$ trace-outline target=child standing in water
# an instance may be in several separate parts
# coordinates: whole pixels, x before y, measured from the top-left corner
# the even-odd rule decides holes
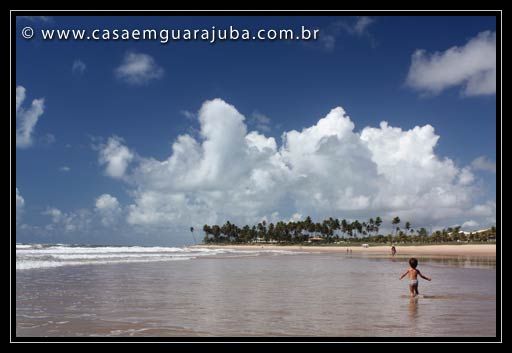
[[[417,269],[416,268],[418,264],[418,260],[415,258],[410,258],[409,262],[410,268],[405,272],[401,275],[400,280],[408,274],[409,274],[409,278],[410,282],[409,287],[410,287],[411,297],[415,297],[419,294],[418,289],[418,281],[417,276],[419,275],[420,277],[429,281],[431,281],[431,278],[425,276]]]

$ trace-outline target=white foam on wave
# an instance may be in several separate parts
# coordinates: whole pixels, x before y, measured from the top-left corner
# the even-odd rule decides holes
[[[77,253],[81,254],[86,253],[144,253],[163,253],[184,252],[184,248],[172,247],[142,247],[138,246],[128,247],[113,247],[109,246],[101,247],[67,246],[60,245],[58,246],[51,246],[39,248],[31,246],[28,248],[17,248],[17,253],[24,254],[43,254],[66,253],[68,254],[73,253]]]
[[[151,259],[125,259],[113,260],[91,261],[40,261],[32,260],[16,262],[16,270],[42,269],[59,267],[66,266],[91,265],[117,264],[126,263],[156,262],[171,261],[190,260],[195,258],[193,257],[169,257],[165,258],[161,258]]]
[[[25,249],[32,248],[32,245],[24,244],[16,244],[16,249]]]
[[[132,246],[79,246],[60,244],[51,245],[37,244],[16,244],[16,269],[19,270],[93,264],[106,264],[140,262],[187,260],[203,257],[219,256],[242,257],[265,255],[294,255],[304,253],[296,251],[282,250],[253,249],[205,248],[152,247]]]
[[[190,254],[177,254],[155,253],[137,253],[125,254],[115,253],[111,254],[107,253],[93,254],[88,254],[72,253],[70,254],[53,254],[49,256],[55,259],[64,260],[89,260],[104,259],[137,258],[156,258],[160,257],[164,258],[177,257],[188,257]],[[35,254],[34,257],[38,257]],[[47,254],[42,256],[48,256]]]

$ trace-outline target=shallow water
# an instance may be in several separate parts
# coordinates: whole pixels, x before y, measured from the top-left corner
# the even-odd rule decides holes
[[[214,252],[204,256],[187,255],[188,261],[127,261],[115,263],[77,264],[16,270],[16,336],[320,336],[349,337],[362,336],[420,337],[435,336],[496,336],[496,257],[419,257],[419,269],[433,281],[420,280],[420,298],[409,299],[408,280],[397,280],[407,268],[407,258],[316,253],[244,252]]]

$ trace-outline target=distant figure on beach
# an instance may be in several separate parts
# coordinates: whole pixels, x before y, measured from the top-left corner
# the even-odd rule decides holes
[[[392,245],[391,250],[392,257],[393,255],[394,257],[396,253],[396,249],[394,245]]]
[[[410,268],[406,271],[400,276],[400,280],[408,274],[409,275],[409,279],[410,281],[409,286],[411,294],[411,297],[415,297],[419,294],[418,289],[418,281],[417,276],[419,275],[420,277],[429,281],[431,281],[431,278],[425,276],[417,269],[416,268],[418,264],[418,260],[415,258],[410,258],[409,261]]]

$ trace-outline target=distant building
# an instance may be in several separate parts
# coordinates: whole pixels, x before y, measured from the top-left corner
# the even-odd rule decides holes
[[[461,233],[465,233],[463,234],[468,235],[472,233],[474,234],[479,233],[483,233],[488,232],[492,229],[489,228],[489,229],[478,230],[469,232],[464,231]],[[450,236],[453,233],[449,233]]]
[[[308,242],[319,242],[325,240],[324,238],[320,237],[312,237],[310,238],[309,238]]]
[[[462,233],[466,236],[475,235],[485,233],[487,233],[488,239],[487,241],[490,242],[496,242],[496,233],[494,232],[492,232],[492,228],[488,228],[488,229],[477,230],[468,232],[466,231],[461,231],[458,233]],[[450,235],[450,236],[456,232],[451,232],[447,234]],[[463,242],[459,240],[458,240],[458,242]]]
[[[258,237],[256,239],[251,242],[256,243],[260,243],[271,244],[278,243],[278,241],[273,239],[271,239],[267,241],[264,238]]]

